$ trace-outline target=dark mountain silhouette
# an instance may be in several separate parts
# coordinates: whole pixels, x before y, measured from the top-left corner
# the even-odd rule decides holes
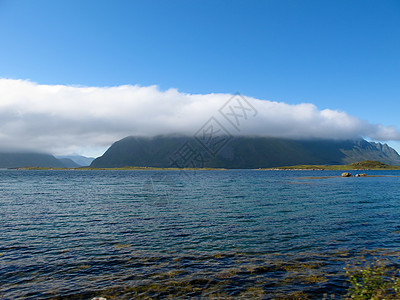
[[[123,167],[127,166],[148,167],[191,167],[234,168],[266,168],[291,165],[308,164],[346,164],[366,160],[373,160],[392,165],[400,165],[400,156],[396,151],[385,144],[368,142],[362,139],[356,140],[297,140],[277,138],[255,137],[232,137],[229,142],[218,149],[218,147],[209,152],[210,148],[201,144],[195,137],[171,136],[158,136],[153,138],[139,137],[127,137],[114,143],[103,155],[92,162],[91,167]]]
[[[79,155],[68,155],[66,156],[56,156],[56,158],[63,161],[65,159],[66,159],[70,160],[77,165],[76,166],[76,167],[83,166],[89,166],[92,162],[95,159],[91,157],[87,157]],[[72,168],[72,165],[73,164],[69,163],[71,166]],[[64,161],[67,162],[66,160]]]
[[[64,167],[69,168],[75,168],[80,167],[82,166],[76,163],[76,162],[69,158],[57,158],[62,164]]]
[[[61,168],[66,166],[59,160],[52,155],[39,153],[0,153],[0,168],[7,168],[30,167],[52,167]]]

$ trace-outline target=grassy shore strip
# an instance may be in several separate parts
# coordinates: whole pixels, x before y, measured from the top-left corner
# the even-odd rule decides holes
[[[150,171],[209,171],[211,170],[222,171],[227,169],[219,168],[168,168],[146,167],[134,167],[126,166],[128,167],[114,168],[93,168],[89,167],[67,168],[63,168],[41,167],[28,167],[16,168],[19,170],[46,170],[77,171],[81,171],[79,170],[88,171],[95,171],[99,170],[103,171],[103,170],[107,171],[110,170],[123,171],[127,170]]]
[[[281,167],[271,168],[257,169],[260,170],[339,170],[343,171],[350,170],[400,170],[400,166],[393,166],[382,163],[376,161],[364,160],[366,161],[358,162],[346,165],[305,165],[287,166]]]

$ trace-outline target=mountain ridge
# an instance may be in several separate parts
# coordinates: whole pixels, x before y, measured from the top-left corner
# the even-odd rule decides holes
[[[74,156],[56,157],[50,154],[45,153],[29,152],[0,152],[0,168],[18,168],[31,167],[54,168],[75,168],[83,166],[88,166],[93,159],[80,156]],[[79,160],[83,162],[86,162],[86,165],[81,165],[74,160]]]
[[[204,146],[195,137],[175,136],[157,136],[153,138],[129,136],[112,144],[104,154],[94,160],[90,166],[96,168],[105,168],[130,166],[141,167],[203,167],[216,168],[239,169],[267,168],[301,164],[322,165],[347,164],[365,160],[373,160],[392,165],[400,165],[400,155],[388,145],[366,141],[362,139],[356,140],[301,140],[261,137],[232,137],[228,143],[219,149],[215,155],[210,154]],[[201,166],[198,160],[196,166],[190,162],[179,166],[173,161],[186,144],[194,152],[204,157]]]
[[[66,159],[70,160],[78,166],[89,166],[95,158],[83,156],[81,155],[65,155],[63,156],[56,156],[57,159],[61,160]]]
[[[66,166],[62,162],[50,154],[41,153],[23,152],[12,153],[8,152],[0,152],[0,168],[8,168],[31,167],[55,167],[60,168]]]

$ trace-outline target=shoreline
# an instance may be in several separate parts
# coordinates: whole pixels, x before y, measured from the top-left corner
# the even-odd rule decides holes
[[[42,167],[25,167],[9,168],[7,169],[26,170],[54,170],[77,171],[94,171],[98,170],[105,171],[113,170],[122,171],[126,170],[143,171],[215,171],[238,170],[268,171],[333,171],[385,171],[391,171],[400,170],[400,166],[388,165],[377,161],[373,161],[365,160],[367,161],[358,162],[346,165],[300,165],[265,168],[234,169],[204,167],[206,168],[185,168],[163,167],[143,167],[129,166],[121,167],[99,168],[88,167],[66,168]]]
[[[64,168],[42,167],[21,167],[19,168],[10,168],[8,169],[23,170],[33,170],[56,171],[131,171],[129,170],[136,171],[223,171],[228,170],[223,168],[169,168],[147,167],[132,167],[110,168],[94,168],[86,167],[68,168]]]
[[[332,170],[339,171],[376,171],[385,170],[389,171],[400,170],[400,166],[389,165],[376,161],[367,160],[359,162],[344,165],[301,165],[287,166],[271,168],[261,168],[257,170],[274,170],[278,171],[283,170],[298,170],[305,171],[303,170],[318,171]]]

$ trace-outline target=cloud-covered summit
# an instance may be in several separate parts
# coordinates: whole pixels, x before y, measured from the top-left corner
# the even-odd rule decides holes
[[[400,140],[400,133],[396,128],[370,123],[336,110],[318,110],[315,105],[306,103],[295,105],[246,97],[247,101],[254,109],[257,115],[240,124],[240,131],[220,116],[219,111],[232,96],[228,94],[187,94],[174,89],[161,91],[155,86],[144,87],[128,85],[112,87],[88,87],[57,85],[43,85],[25,80],[0,79],[0,149],[16,149],[45,150],[57,154],[76,153],[84,153],[85,149],[89,151],[102,150],[116,140],[129,135],[151,136],[163,134],[175,134],[194,135],[213,115],[232,134],[268,136],[294,138],[324,138],[345,139],[363,137],[381,141]]]

